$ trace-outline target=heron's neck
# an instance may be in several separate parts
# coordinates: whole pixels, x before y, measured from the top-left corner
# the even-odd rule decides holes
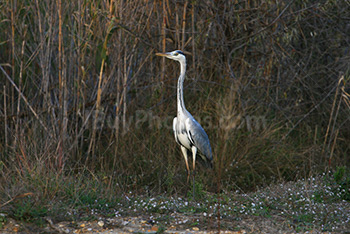
[[[181,70],[180,75],[178,79],[177,92],[177,109],[178,113],[182,110],[186,110],[184,102],[183,93],[183,85],[185,77],[186,69],[186,62],[184,61],[185,62],[180,62],[180,66]]]

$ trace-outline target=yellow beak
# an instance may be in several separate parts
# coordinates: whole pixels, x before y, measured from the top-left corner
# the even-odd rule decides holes
[[[156,53],[157,56],[160,56],[165,57],[170,55],[170,53]]]

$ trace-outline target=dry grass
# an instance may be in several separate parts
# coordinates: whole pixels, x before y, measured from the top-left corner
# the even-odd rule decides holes
[[[131,2],[117,1],[31,1],[18,1],[4,1],[0,3],[0,63],[1,67],[0,110],[0,202],[7,210],[15,206],[18,196],[34,193],[34,204],[41,203],[45,206],[56,199],[78,199],[82,193],[88,191],[111,198],[128,192],[156,194],[163,193],[183,195],[187,193],[186,174],[180,152],[174,141],[171,128],[176,109],[176,80],[179,65],[155,58],[155,52],[182,48],[188,55],[188,68],[185,86],[185,100],[187,107],[202,124],[210,138],[216,160],[215,172],[200,171],[198,175],[198,187],[207,191],[218,191],[217,180],[222,181],[221,190],[234,191],[238,188],[248,190],[277,181],[301,179],[340,166],[349,166],[349,53],[350,43],[348,33],[350,8],[347,1],[324,1],[316,3],[312,1],[220,1],[135,1]]]

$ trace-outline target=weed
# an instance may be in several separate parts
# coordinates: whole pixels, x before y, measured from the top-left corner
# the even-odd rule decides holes
[[[346,167],[342,166],[344,167],[337,167],[333,177],[336,183],[339,184],[341,183],[346,173]]]
[[[166,228],[165,225],[159,225],[157,232],[158,233],[160,234],[165,232]]]
[[[0,213],[0,229],[2,229],[4,224],[8,221],[7,220],[6,214],[2,213]]]
[[[40,226],[42,226],[45,222],[44,218],[48,213],[48,209],[39,203],[34,201],[30,198],[28,198],[16,203],[14,207],[14,210],[11,212],[14,218],[27,222],[32,222]]]
[[[200,200],[204,198],[206,194],[206,191],[204,190],[204,186],[202,182],[200,180],[196,180],[195,183],[195,199]],[[193,187],[191,186],[192,190],[187,192],[187,196],[192,199],[193,199]]]
[[[347,201],[350,201],[350,171],[347,167],[343,166],[344,167],[337,167],[336,172],[335,170],[334,175],[333,177],[335,182],[338,186],[334,189],[334,193],[339,194],[339,197]]]

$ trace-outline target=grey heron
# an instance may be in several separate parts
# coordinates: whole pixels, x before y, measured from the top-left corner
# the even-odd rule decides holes
[[[156,55],[161,56],[178,61],[180,64],[180,75],[178,79],[177,90],[177,117],[174,118],[173,123],[173,129],[176,142],[181,146],[181,150],[185,161],[188,174],[187,181],[190,175],[190,170],[188,162],[188,153],[192,153],[193,161],[193,199],[195,195],[195,168],[196,156],[199,155],[203,163],[208,167],[213,168],[213,159],[211,147],[210,142],[208,136],[202,127],[187,110],[185,107],[183,95],[183,85],[185,77],[186,69],[186,58],[183,52],[179,50],[175,50],[175,51],[163,53],[156,53]]]

